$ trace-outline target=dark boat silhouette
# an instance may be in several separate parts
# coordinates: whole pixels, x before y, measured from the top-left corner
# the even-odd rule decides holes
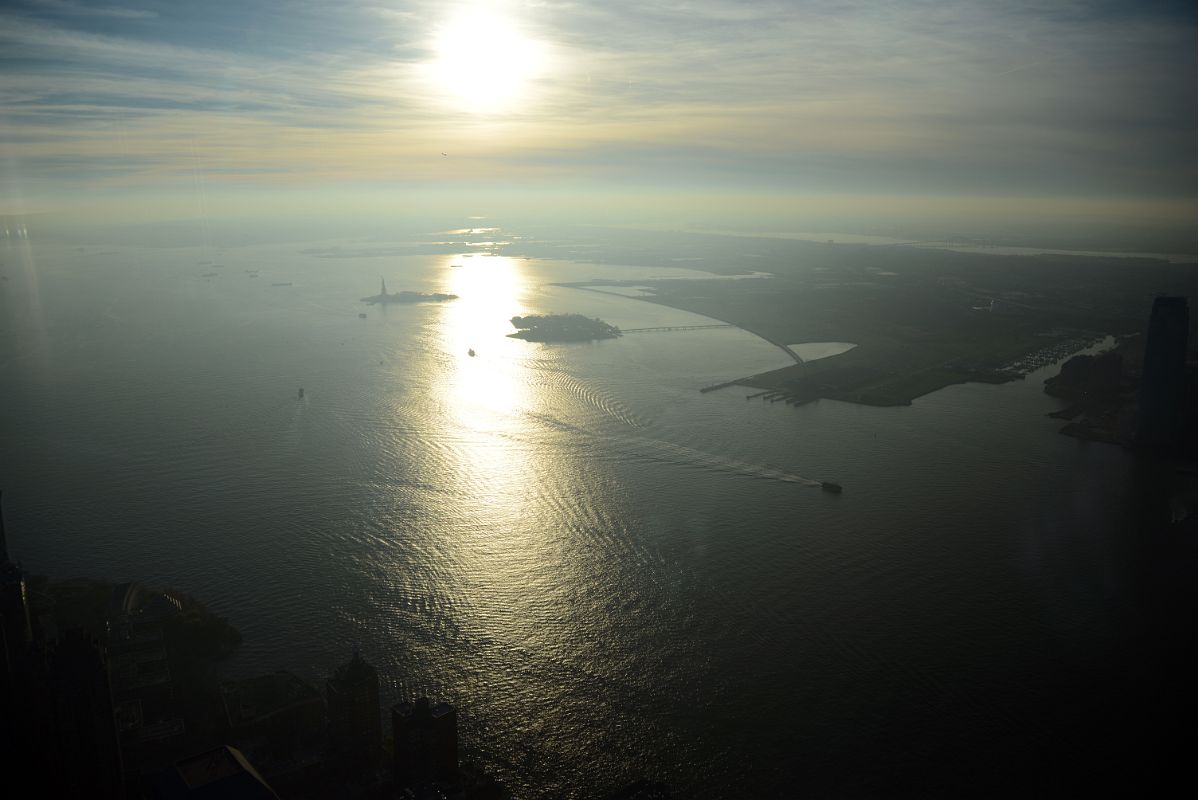
[[[298,398],[303,400],[304,396],[304,388],[300,387],[298,391]]]
[[[472,348],[468,350],[468,355],[472,357],[474,357],[476,354],[475,350]]]
[[[840,493],[843,491],[843,487],[839,484],[831,481],[822,481],[820,485],[823,491],[831,493]]]

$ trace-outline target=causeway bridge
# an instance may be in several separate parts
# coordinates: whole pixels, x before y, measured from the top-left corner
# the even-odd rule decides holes
[[[679,331],[709,329],[737,327],[731,324],[722,323],[718,324],[709,324],[682,326],[666,326],[631,328],[627,328],[621,329],[621,333],[639,333],[656,332]]]

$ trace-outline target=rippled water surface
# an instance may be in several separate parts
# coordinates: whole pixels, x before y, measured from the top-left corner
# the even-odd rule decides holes
[[[4,252],[1,465],[11,548],[31,571],[142,580],[185,588],[231,619],[246,639],[225,670],[235,676],[286,667],[319,685],[355,644],[381,669],[388,703],[421,692],[459,704],[466,749],[525,796],[587,796],[643,775],[671,781],[683,796],[785,796],[797,786],[848,793],[935,782],[919,765],[952,749],[965,769],[980,757],[976,744],[1049,736],[1034,707],[1056,669],[1122,641],[1125,580],[1112,543],[1127,500],[1128,461],[1120,451],[1056,436],[1038,374],[1019,384],[953,386],[904,408],[870,408],[825,401],[799,408],[747,399],[738,387],[700,395],[698,387],[787,364],[780,350],[736,328],[643,334],[589,344],[545,346],[507,338],[515,314],[577,311],[625,327],[699,324],[705,319],[640,300],[550,286],[550,282],[645,276],[638,269],[480,257],[324,258],[289,247],[80,250],[8,243]],[[445,291],[461,297],[446,304],[364,306],[383,275],[390,290]],[[810,480],[837,480],[846,490],[837,497],[809,487]]]

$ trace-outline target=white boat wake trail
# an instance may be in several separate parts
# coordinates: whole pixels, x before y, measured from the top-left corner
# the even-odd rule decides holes
[[[565,422],[548,415],[527,412],[528,416],[554,429],[571,434],[573,443],[594,452],[595,445],[600,442],[607,448],[621,455],[646,460],[695,467],[713,471],[815,487],[820,487],[822,482],[798,474],[761,465],[753,464],[647,436],[595,433]]]

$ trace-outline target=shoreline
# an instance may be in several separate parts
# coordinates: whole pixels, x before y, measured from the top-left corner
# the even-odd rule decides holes
[[[914,400],[953,385],[978,383],[998,385],[1024,379],[1038,368],[981,367],[965,363],[960,358],[875,382],[846,387],[818,383],[820,372],[826,369],[821,363],[835,358],[804,360],[790,346],[739,322],[662,302],[658,296],[636,296],[605,290],[590,283],[558,282],[547,285],[592,292],[622,299],[647,302],[725,324],[746,332],[783,351],[795,363],[772,370],[740,377],[700,387],[701,394],[739,385],[761,391],[745,398],[761,397],[797,406],[821,399],[829,399],[871,407],[910,406]],[[1070,341],[1097,336],[1091,332],[1077,331],[1075,336],[1058,339],[1040,348],[1022,354],[1017,362],[1034,361],[1037,353],[1048,353]],[[1056,363],[1091,347],[1093,343],[1083,344],[1079,341],[1077,347],[1071,347],[1062,358],[1050,361]],[[816,365],[813,370],[814,375],[808,375],[808,365]],[[900,384],[887,392],[885,385]]]
[[[593,292],[623,299],[642,301],[684,312],[701,318],[713,320],[749,333],[782,350],[797,364],[803,364],[807,363],[787,345],[774,341],[770,338],[737,322],[680,308],[645,297],[641,297],[612,292],[597,288],[590,284],[570,283],[551,283],[547,285]],[[734,379],[724,385],[736,385],[741,379]]]

